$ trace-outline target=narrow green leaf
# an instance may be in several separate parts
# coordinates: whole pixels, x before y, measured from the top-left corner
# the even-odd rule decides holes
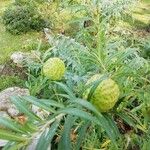
[[[90,125],[91,123],[88,121],[86,121],[81,127],[78,132],[79,133],[78,136],[76,143],[75,150],[80,150],[82,143],[83,139],[84,141],[85,135],[87,133],[87,129]]]
[[[75,97],[74,93],[64,84],[59,82],[54,82],[58,85],[69,95],[70,99],[74,99]]]
[[[21,126],[13,121],[13,120],[7,118],[1,117],[0,118],[0,126],[4,126],[4,127],[12,130],[17,132],[21,132],[21,133],[25,131],[21,130]]]
[[[125,113],[118,113],[118,116],[122,118],[126,123],[135,128],[136,126],[136,125],[132,119],[124,112]]]
[[[101,125],[101,124],[96,117],[94,117],[90,114],[79,109],[75,108],[66,108],[57,112],[58,113],[64,113],[76,116],[82,118],[83,118],[90,121],[95,123]]]
[[[25,96],[21,98],[41,108],[50,112],[54,113],[55,111],[55,110],[43,103],[43,101],[32,96]]]
[[[86,108],[91,111],[100,116],[102,116],[102,115],[91,103],[86,100],[80,99],[81,98],[77,98],[73,101],[70,102],[78,104],[81,106]]]
[[[12,146],[11,145],[15,144],[15,142],[11,142],[9,140],[5,146],[4,146],[2,150],[10,150],[8,149]]]
[[[31,133],[36,132],[38,129],[38,125],[37,127],[34,123],[30,122],[25,123],[22,127],[23,129],[24,130]]]
[[[73,101],[71,102],[76,103],[86,108],[94,113],[95,113],[96,116],[98,120],[101,124],[101,126],[106,132],[112,141],[115,143],[115,138],[116,140],[119,136],[119,134],[115,134],[115,132],[113,132],[112,127],[113,129],[112,124],[109,124],[107,119],[94,107],[91,103],[85,100],[79,99],[78,98]]]
[[[71,141],[70,136],[71,138],[71,129],[74,124],[75,120],[76,120],[76,118],[70,115],[68,115],[65,121],[63,133],[62,133],[60,141],[58,146],[58,150],[63,150],[61,149],[67,150],[71,150],[72,148]]]
[[[64,108],[64,105],[63,104],[53,100],[47,99],[49,100],[41,99],[41,102],[42,100],[44,104],[50,107],[53,106],[53,107]]]
[[[47,150],[49,146],[50,145],[53,138],[56,133],[57,130],[59,125],[60,121],[56,120],[51,126],[49,129],[47,128],[40,137],[40,138],[36,147],[36,150]]]
[[[16,142],[9,145],[7,145],[2,149],[5,150],[20,150],[21,148],[26,146],[28,144],[25,142]]]
[[[0,129],[0,139],[2,139],[10,141],[19,141],[17,142],[23,141],[27,141],[28,139],[27,138],[20,135],[21,134],[16,134],[10,131],[4,130],[5,129]]]
[[[102,127],[106,132],[109,137],[112,141],[114,143],[116,143],[116,139],[118,138],[118,135],[114,134],[114,133],[111,128],[113,127],[107,123],[109,122],[102,116],[97,116],[95,117],[88,113],[79,109],[75,108],[67,108],[65,109],[64,109],[60,111],[57,112],[60,113],[66,113],[72,115],[77,116],[81,118],[84,118],[86,120],[92,121],[91,122],[96,124]]]
[[[112,132],[117,136],[115,137],[119,137],[120,135],[120,133],[116,124],[112,117],[113,116],[111,116],[108,114],[106,114],[105,117],[107,119],[108,123],[111,127]]]
[[[11,101],[13,102],[20,112],[24,113],[25,114],[29,117],[34,120],[36,120],[40,121],[41,119],[37,116],[31,111],[30,111],[29,107],[26,106],[25,102],[23,102],[23,101],[20,97],[14,96],[15,97],[11,97]]]

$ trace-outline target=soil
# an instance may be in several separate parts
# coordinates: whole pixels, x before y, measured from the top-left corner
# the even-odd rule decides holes
[[[10,61],[4,64],[4,68],[1,70],[0,75],[16,76],[18,76],[21,78],[19,79],[26,79],[27,77],[26,73],[26,69],[24,68],[19,67],[14,65],[12,61]]]

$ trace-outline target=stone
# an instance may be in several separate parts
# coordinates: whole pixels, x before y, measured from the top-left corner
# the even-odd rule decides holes
[[[12,54],[11,57],[11,61],[12,59],[14,63],[20,65],[22,64],[25,57],[25,54],[22,52],[16,52]]]
[[[29,90],[27,89],[16,87],[11,87],[9,88],[8,88],[0,92],[0,112],[5,112],[11,117],[15,117],[19,115],[19,111],[17,109],[14,104],[13,105],[10,99],[10,97],[15,96],[26,96],[30,95],[29,92]]]
[[[0,147],[4,147],[8,142],[7,140],[0,140]]]
[[[13,62],[19,67],[24,67],[22,66],[26,63],[24,62],[31,62],[39,60],[39,59],[41,55],[42,54],[38,51],[34,50],[30,52],[19,52],[21,51],[17,52],[15,52],[10,56],[12,57],[10,57]]]
[[[49,112],[38,107],[39,106],[32,105],[32,110],[37,116],[43,120],[45,117],[49,117],[47,116],[51,113]]]

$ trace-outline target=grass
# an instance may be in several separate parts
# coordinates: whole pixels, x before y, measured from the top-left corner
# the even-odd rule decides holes
[[[133,29],[146,29],[146,30],[150,28],[150,3],[147,2],[149,1],[140,1],[142,2],[138,3],[139,4],[135,6],[137,7],[132,10],[132,15],[130,14],[126,15],[124,19],[124,22]]]
[[[0,20],[0,57],[0,64],[2,64],[8,61],[10,57],[11,54],[15,51],[26,51],[28,50],[24,48],[26,47],[30,47],[31,43],[36,42],[38,42],[38,39],[41,35],[41,33],[35,32],[31,32],[26,34],[18,35],[13,35],[5,31],[5,28],[3,24],[2,25],[2,20]],[[127,19],[130,25],[132,26],[141,27],[145,27],[149,24],[150,20],[150,11],[149,7],[150,5],[147,0],[146,0],[138,6],[139,7],[134,10],[134,12],[133,16],[134,22],[130,16]],[[11,2],[10,0],[4,0],[0,2],[0,17],[1,17],[3,12],[6,8]]]
[[[2,64],[8,61],[10,57],[11,54],[15,51],[26,51],[28,50],[24,47],[29,47],[34,41],[34,43],[37,42],[41,35],[41,33],[37,32],[30,32],[25,34],[19,35],[13,35],[6,31],[5,32],[5,28],[2,22],[2,18],[1,18],[0,21],[0,64]],[[1,17],[3,12],[8,5],[9,5],[11,1],[9,0],[4,1],[0,2],[0,17]]]
[[[16,76],[2,75],[0,79],[0,91],[5,89],[9,87],[16,86],[16,85],[22,87],[24,85],[24,81],[21,79],[19,78],[21,77]]]
[[[142,24],[146,26],[149,26],[150,22],[150,3],[147,2],[149,1],[144,0],[146,1],[144,1],[138,5],[138,6],[134,11],[132,15],[133,19],[135,20],[135,24],[136,26],[140,26],[140,23],[142,26]]]
[[[0,14],[1,16],[3,12],[6,8],[11,2],[10,0],[1,0],[0,5]]]
[[[32,44],[33,42],[38,41],[39,36],[40,38],[40,33],[35,32],[31,32],[26,34],[18,35],[17,36],[15,35],[9,34],[11,33],[6,32],[4,27],[1,23],[0,25],[0,46],[1,44],[0,49],[0,64],[2,64],[8,61],[11,54],[15,51],[27,51],[26,47]]]
[[[42,33],[36,32],[30,32],[25,34],[19,35],[13,35],[6,31],[5,32],[5,28],[2,22],[2,15],[7,6],[12,2],[9,0],[2,0],[0,3],[0,64],[5,64],[9,61],[10,57],[11,54],[16,51],[28,51],[33,50],[34,46],[35,48],[35,43],[38,44],[39,40],[40,38],[41,40]],[[22,87],[24,82],[21,78],[14,73],[14,75],[12,74],[1,75],[0,80],[0,91],[6,88],[13,86],[20,86]]]

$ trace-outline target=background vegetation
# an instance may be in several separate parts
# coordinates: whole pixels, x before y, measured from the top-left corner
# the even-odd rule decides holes
[[[28,61],[25,62],[24,70],[27,75],[25,79],[19,76],[19,71],[17,67],[13,70],[18,70],[16,73],[17,77],[7,74],[3,75],[1,79],[3,84],[0,86],[0,90],[11,85],[19,85],[27,87],[30,91],[31,96],[19,97],[12,97],[11,101],[15,104],[17,108],[21,113],[21,117],[11,118],[0,118],[0,125],[4,127],[0,129],[0,138],[10,140],[3,150],[27,149],[30,144],[36,141],[35,146],[37,150],[39,149],[47,150],[51,143],[52,149],[68,150],[75,149],[92,150],[96,149],[103,150],[148,150],[150,143],[150,102],[149,98],[150,85],[150,64],[149,60],[150,54],[150,38],[149,5],[148,1],[135,1],[123,0],[117,1],[108,5],[108,1],[82,1],[78,0],[70,1],[58,1],[52,2],[40,1],[35,5],[42,18],[48,22],[50,30],[42,30],[46,33],[34,31],[19,35],[12,35],[6,30],[1,19],[0,44],[2,45],[0,49],[1,56],[0,63],[8,64],[9,56],[15,50],[28,51],[36,49],[42,53],[37,61],[32,62]],[[120,97],[114,108],[107,112],[99,112],[91,102],[90,104],[90,98],[101,81],[110,77],[117,83],[120,89]],[[47,78],[43,74],[43,65],[50,57],[58,57],[62,59],[66,66],[66,72],[61,81],[53,81]],[[103,77],[96,83],[92,83],[90,92],[88,97],[89,101],[84,99],[83,94],[87,88],[86,83],[91,76],[98,73],[103,74]],[[5,8],[6,12],[9,1],[2,1],[1,17]],[[33,106],[37,106],[42,113],[42,116],[33,111]],[[21,1],[21,5],[26,5],[26,1]],[[37,43],[41,38],[42,44]],[[16,1],[20,4],[20,0]],[[25,84],[21,84],[24,80]]]

